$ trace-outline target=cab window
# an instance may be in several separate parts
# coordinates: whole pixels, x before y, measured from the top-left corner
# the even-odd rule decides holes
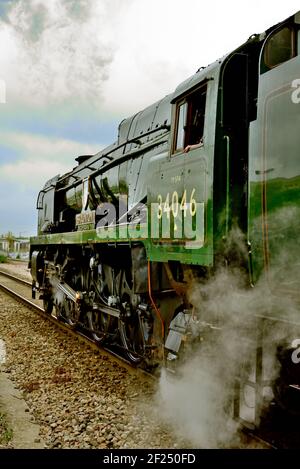
[[[203,137],[204,131],[205,113],[206,97],[207,87],[203,85],[201,88],[190,94],[176,103],[175,130],[173,150],[173,153],[181,152],[188,145],[199,143]]]
[[[267,41],[265,45],[263,57],[262,70],[261,68],[262,73],[271,69],[293,58],[296,54],[295,31],[290,27],[285,27],[273,34]]]

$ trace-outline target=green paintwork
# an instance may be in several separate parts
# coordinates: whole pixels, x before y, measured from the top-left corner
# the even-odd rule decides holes
[[[299,257],[300,251],[299,247],[300,211],[299,193],[300,183],[300,104],[293,102],[293,94],[296,90],[292,85],[294,80],[299,79],[300,63],[300,55],[262,74],[259,79],[258,109],[257,120],[250,125],[249,182],[249,222],[248,238],[251,244],[253,260],[253,281],[257,280],[263,270],[276,270],[280,265],[283,253],[286,259],[286,265],[294,263],[294,258]]]
[[[160,261],[177,260],[183,263],[207,266],[213,265],[214,259],[213,230],[213,179],[216,123],[217,119],[218,85],[220,68],[219,62],[209,67],[203,72],[196,75],[179,86],[174,95],[174,99],[179,97],[190,89],[207,82],[206,111],[206,117],[204,131],[204,145],[187,153],[177,153],[173,155],[169,153],[162,154],[152,160],[150,167],[151,176],[148,185],[147,204],[158,204],[160,195],[163,204],[169,196],[169,204],[171,205],[174,192],[178,195],[178,201],[180,205],[185,190],[188,202],[194,190],[195,201],[199,204],[204,204],[204,210],[199,209],[199,222],[193,249],[188,249],[189,243],[186,237],[176,244],[162,241],[158,244],[155,240],[150,239],[148,254],[151,260]],[[173,233],[172,238],[176,239]]]

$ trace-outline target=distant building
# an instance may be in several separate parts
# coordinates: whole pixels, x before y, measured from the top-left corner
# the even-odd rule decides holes
[[[9,252],[10,246],[10,242],[7,238],[1,237],[0,238],[0,251],[7,253]]]
[[[4,253],[8,255],[13,254],[12,258],[13,257],[17,256],[19,254],[24,254],[29,252],[30,248],[30,242],[28,238],[19,238],[11,236],[9,237],[4,236],[0,236],[0,252]]]
[[[14,242],[14,252],[20,253],[29,252],[30,247],[30,243],[29,239],[15,239]]]

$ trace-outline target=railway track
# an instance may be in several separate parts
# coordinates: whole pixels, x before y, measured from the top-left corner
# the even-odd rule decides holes
[[[122,355],[122,349],[119,354],[116,349],[113,349],[100,345],[80,329],[74,329],[59,319],[52,313],[51,315],[47,314],[42,306],[41,300],[34,300],[30,299],[31,295],[31,282],[28,281],[10,273],[0,270],[0,289],[38,314],[43,318],[46,319],[56,327],[67,332],[70,335],[83,342],[93,349],[98,350],[105,354],[111,359],[128,370],[132,373],[137,373],[148,379],[156,379],[155,375],[144,370],[134,365]],[[15,285],[18,285],[17,292],[14,287]]]
[[[164,428],[147,409],[151,406],[157,383],[139,370],[133,368],[121,359],[100,347],[96,346],[87,338],[78,335],[62,322],[44,314],[40,301],[29,300],[33,305],[28,303],[31,293],[28,283],[0,274],[0,283],[2,287],[0,297],[0,336],[5,342],[8,353],[4,371],[23,393],[29,410],[40,425],[40,435],[47,448],[107,448],[172,447],[173,442],[177,441],[173,434]],[[16,297],[15,292],[23,299]],[[37,310],[35,303],[39,306]]]
[[[156,380],[158,377],[146,371],[139,367],[135,366],[119,354],[114,350],[100,345],[85,333],[81,330],[72,328],[64,322],[60,320],[53,314],[49,315],[43,309],[41,300],[31,300],[31,283],[17,276],[0,270],[0,289],[24,305],[32,310],[41,317],[49,321],[57,328],[67,333],[86,345],[95,350],[101,350],[101,354],[105,354],[110,359],[127,369],[131,373],[136,373],[145,379]],[[241,430],[244,436],[246,446],[252,447],[252,441],[264,448],[277,448],[277,444],[272,441],[263,438],[261,434],[256,435],[254,431],[249,432],[247,429],[242,427]]]
[[[28,297],[24,296],[24,292],[27,288],[30,296],[31,286],[31,282],[27,281],[9,273],[0,270],[0,289],[7,293],[11,296],[22,302],[27,306],[31,308],[40,313],[44,313],[44,309],[35,302],[31,301]],[[16,283],[24,288],[18,291],[13,290],[12,287]],[[4,279],[4,284],[3,282]]]

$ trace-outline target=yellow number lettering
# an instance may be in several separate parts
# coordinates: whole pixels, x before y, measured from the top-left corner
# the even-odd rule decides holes
[[[165,203],[164,204],[164,212],[168,213],[167,214],[167,218],[171,217],[170,216],[170,209],[169,198],[169,194],[168,192]]]
[[[191,216],[194,216],[196,213],[197,209],[197,205],[196,201],[194,197],[195,191],[195,187],[192,191],[190,199],[190,205],[189,203],[190,211]]]
[[[174,218],[176,218],[178,214],[178,193],[175,191],[174,190],[172,197],[172,213]]]
[[[157,198],[158,204],[157,218],[160,219],[162,218],[162,196],[160,195],[159,194]]]
[[[181,200],[180,206],[180,210],[184,211],[183,212],[183,215],[185,218],[187,209],[186,196],[186,191],[185,189]]]

